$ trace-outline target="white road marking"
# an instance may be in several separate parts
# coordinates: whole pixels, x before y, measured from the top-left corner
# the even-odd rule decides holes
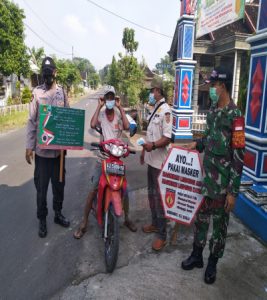
[[[0,167],[0,172],[4,170],[4,169],[8,167],[8,165],[4,165]]]

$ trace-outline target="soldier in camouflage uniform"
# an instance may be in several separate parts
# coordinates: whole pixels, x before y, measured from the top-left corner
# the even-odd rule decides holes
[[[238,194],[243,164],[245,142],[244,129],[244,119],[241,115],[240,111],[236,106],[230,97],[230,93],[232,81],[232,75],[221,67],[212,72],[210,79],[210,98],[212,103],[211,108],[207,116],[207,127],[203,138],[189,144],[188,148],[192,149],[196,149],[200,152],[204,152],[203,164],[205,173],[202,188],[202,193],[204,196],[204,200],[196,217],[194,231],[194,238],[193,251],[189,258],[182,262],[182,268],[189,271],[195,267],[202,268],[203,264],[202,252],[205,245],[211,216],[213,219],[213,230],[211,239],[209,244],[210,254],[207,268],[205,274],[205,282],[209,284],[213,283],[216,279],[216,266],[218,259],[222,257],[224,251],[230,212],[234,207],[235,199]]]

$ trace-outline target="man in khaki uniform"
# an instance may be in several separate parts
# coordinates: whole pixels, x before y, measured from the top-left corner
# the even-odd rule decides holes
[[[37,216],[39,220],[39,237],[44,238],[47,234],[46,217],[48,213],[47,206],[47,191],[50,179],[51,179],[53,195],[53,208],[55,212],[54,222],[64,227],[68,227],[71,223],[61,214],[63,199],[64,201],[64,193],[65,177],[62,182],[59,182],[60,158],[60,150],[48,150],[40,149],[37,143],[38,135],[39,131],[38,127],[39,121],[39,105],[42,104],[65,107],[69,107],[68,100],[61,86],[57,85],[55,78],[56,78],[56,66],[52,58],[46,56],[42,63],[42,75],[45,83],[39,86],[34,89],[30,105],[29,116],[27,127],[26,146],[26,161],[31,164],[33,157],[33,152],[35,152],[35,160],[34,181],[37,192]]]
[[[149,105],[155,105],[149,120],[149,124],[147,129],[146,142],[143,146],[143,150],[140,159],[142,165],[145,162],[148,166],[147,176],[148,182],[148,196],[152,217],[152,223],[148,225],[143,226],[143,231],[146,233],[156,232],[156,237],[152,245],[152,249],[159,251],[165,246],[167,234],[166,229],[166,221],[163,208],[161,201],[158,180],[157,180],[163,163],[167,156],[168,150],[168,146],[171,140],[172,130],[171,109],[164,99],[162,81],[159,79],[155,79],[152,83],[151,93],[149,99]]]

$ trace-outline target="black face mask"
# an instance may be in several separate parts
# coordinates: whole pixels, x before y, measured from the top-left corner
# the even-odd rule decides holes
[[[53,71],[48,69],[44,70],[43,71],[43,79],[45,84],[49,87],[51,87],[55,80],[55,76]]]

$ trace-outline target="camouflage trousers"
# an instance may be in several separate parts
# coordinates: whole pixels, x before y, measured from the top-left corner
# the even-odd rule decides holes
[[[210,253],[216,257],[221,258],[223,255],[226,240],[227,232],[227,227],[229,223],[229,213],[226,213],[224,209],[225,200],[216,201],[207,197],[204,200],[202,205],[196,216],[194,227],[194,243],[199,247],[205,247],[211,216],[213,220],[213,229],[211,238],[209,244]]]

